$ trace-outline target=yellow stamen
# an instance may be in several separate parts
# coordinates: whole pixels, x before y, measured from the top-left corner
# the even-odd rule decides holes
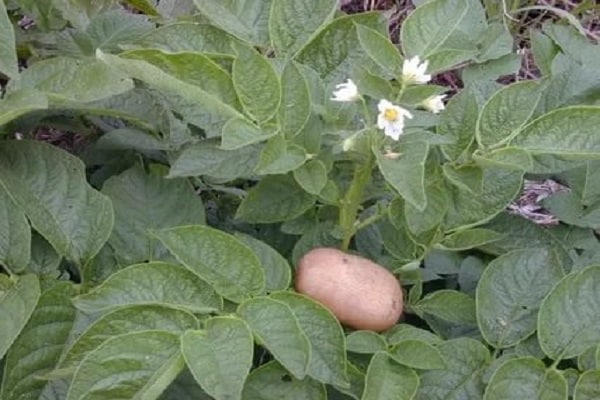
[[[396,109],[392,108],[388,108],[384,111],[383,115],[386,120],[392,122],[397,120],[398,118],[398,112]]]

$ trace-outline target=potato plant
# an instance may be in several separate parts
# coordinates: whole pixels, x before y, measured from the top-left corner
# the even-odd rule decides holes
[[[439,0],[359,2],[330,0],[44,0],[0,0],[0,400],[233,399],[477,400],[481,399],[598,400],[600,393],[600,49],[598,43],[598,9],[588,0],[576,7],[560,1]],[[317,247],[330,247],[368,259],[390,271],[403,285],[404,310],[399,321],[382,331],[345,327],[323,303],[294,291],[294,269],[303,255]],[[349,288],[341,273],[338,285],[365,302],[378,290],[364,281]],[[385,10],[362,10],[358,5],[388,4]]]

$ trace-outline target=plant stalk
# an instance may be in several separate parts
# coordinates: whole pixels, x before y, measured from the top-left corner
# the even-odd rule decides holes
[[[352,182],[341,202],[340,206],[339,221],[343,234],[343,238],[341,248],[343,251],[347,251],[351,240],[358,229],[357,217],[366,184],[368,183],[375,163],[375,158],[369,147],[369,151],[367,161],[363,164],[358,164],[355,170]]]

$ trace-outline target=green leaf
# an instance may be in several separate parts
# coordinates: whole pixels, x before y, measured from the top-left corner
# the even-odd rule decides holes
[[[198,321],[191,312],[163,305],[133,305],[110,312],[104,315],[87,328],[75,341],[61,360],[60,367],[65,368],[75,367],[92,351],[109,339],[134,332],[153,330],[160,330],[180,334],[189,329],[197,329]]]
[[[309,378],[299,380],[292,376],[277,362],[272,361],[257,368],[251,372],[245,384],[242,399],[247,400],[326,400],[327,398],[325,387],[321,384]]]
[[[133,81],[118,70],[100,61],[93,59],[80,59],[61,57],[55,57],[34,63],[22,72],[20,81],[23,88],[37,89],[49,98],[58,102],[72,101],[78,103],[92,102],[123,93],[133,88]]]
[[[286,259],[274,249],[266,243],[251,236],[238,232],[233,235],[251,249],[259,260],[261,266],[266,279],[265,289],[267,293],[279,290],[284,290],[288,288],[291,282],[291,268]]]
[[[311,344],[294,313],[285,302],[265,297],[256,297],[241,304],[238,308],[238,314],[247,322],[259,343],[267,348],[276,360],[282,364],[296,379],[303,379],[307,375],[311,356]]]
[[[505,24],[497,22],[492,22],[487,27],[478,42],[481,53],[476,58],[477,62],[481,63],[490,60],[496,60],[504,56],[513,52],[513,38]]]
[[[390,83],[390,81],[370,71],[366,68],[358,67],[353,72],[353,81],[357,84],[360,94],[375,98],[381,98],[379,99],[393,98],[395,92]],[[405,97],[409,97],[410,92],[408,87],[403,97],[403,102],[405,102]],[[405,103],[414,104],[410,97]]]
[[[561,63],[566,64],[545,79],[547,83],[538,107],[537,114],[541,114],[563,107],[571,105],[594,104],[597,98],[597,91],[600,86],[600,77],[595,73],[595,69],[593,65],[581,65],[572,59],[566,58],[564,55],[557,58],[556,66]]]
[[[374,355],[369,364],[365,379],[365,387],[361,400],[409,400],[414,398],[419,384],[419,379],[416,373],[412,370],[396,363],[385,352],[379,352]]]
[[[39,399],[42,400],[61,400],[66,399],[69,386],[70,380],[65,379],[56,380],[50,381],[42,393]]]
[[[2,73],[12,80],[18,80],[19,74],[18,65],[18,61],[15,42],[15,33],[13,29],[13,26],[8,16],[4,1],[0,1],[0,35],[3,39],[0,45],[0,73]]]
[[[498,168],[507,169],[527,171],[529,172],[533,170],[533,160],[531,156],[527,151],[514,147],[505,147],[489,152],[481,152],[477,151],[472,154],[473,159],[479,166],[484,167]]]
[[[452,290],[439,290],[429,294],[413,305],[413,309],[418,315],[429,314],[447,321],[461,324],[472,325],[477,323],[476,317],[475,300],[466,294]]]
[[[50,371],[56,364],[71,330],[75,316],[75,309],[71,303],[71,298],[75,293],[74,285],[70,282],[59,282],[42,294],[36,307],[20,335],[13,344],[7,354],[4,367],[4,375],[1,387],[0,397],[4,400],[13,400],[29,398],[38,399],[48,382],[37,378]]]
[[[496,81],[503,76],[516,74],[518,73],[522,63],[522,56],[514,53],[510,53],[497,59],[487,61],[480,64],[472,64],[464,68],[462,72],[462,79],[465,86],[475,85],[484,81]],[[511,38],[511,47],[512,45],[512,36],[508,36]]]
[[[318,195],[324,188],[327,182],[327,170],[325,164],[319,160],[311,160],[309,161],[293,171],[293,174],[296,181],[305,191],[311,194]]]
[[[110,3],[102,1],[98,2],[91,2],[79,0],[71,1],[67,3],[63,2],[60,0],[54,0],[50,2],[52,5],[48,11],[53,11],[52,8],[60,8],[60,13],[64,19],[60,21],[61,26],[65,22],[64,20],[68,21],[70,25],[78,29],[82,29],[90,24],[90,19],[108,8]]]
[[[548,36],[544,35],[540,30],[532,30],[530,33],[531,48],[535,63],[540,70],[543,76],[547,76],[551,74],[551,68],[553,60],[559,52],[559,49]]]
[[[435,228],[440,225],[448,208],[448,200],[446,194],[441,186],[433,183],[425,186],[425,190],[427,201],[426,207],[420,211],[410,203],[404,201],[404,208],[403,212],[407,227],[412,234],[417,235],[425,233]],[[390,215],[395,212],[402,213],[401,209],[395,206],[397,202],[395,201],[390,204]]]
[[[235,109],[239,109],[239,103],[232,79],[228,72],[204,54],[193,52],[181,52],[174,54],[170,54],[159,50],[151,49],[129,51],[122,54],[122,57],[129,59],[141,60],[149,62],[168,74],[182,81],[199,87]]]
[[[349,362],[347,366],[348,374],[350,382],[350,387],[342,387],[334,386],[335,391],[330,389],[328,392],[329,399],[347,399],[360,400],[361,396],[364,391],[365,379],[366,365],[362,370],[353,364]]]
[[[401,43],[406,57],[411,58],[415,56],[419,56],[421,60],[426,60],[436,53],[446,50],[445,45],[448,39],[455,34],[461,23],[468,13],[469,2],[465,0],[436,0],[427,3],[418,8],[409,15],[401,26]],[[435,64],[429,67],[434,70],[438,67]]]
[[[181,263],[211,285],[217,293],[229,300],[238,303],[247,298],[265,292],[265,277],[258,259],[250,248],[231,235],[207,226],[196,225],[180,227],[155,231],[154,234]]]
[[[94,145],[94,149],[103,150],[134,150],[143,153],[149,153],[158,150],[169,150],[169,144],[160,138],[159,138],[141,130],[129,128],[118,128],[110,131],[102,135]]]
[[[402,220],[400,225],[396,220],[391,222],[385,220],[377,225],[385,249],[390,253],[398,260],[405,262],[411,262],[415,260],[417,250],[416,245],[410,235]]]
[[[290,175],[278,175],[265,177],[255,186],[249,190],[248,194],[239,207],[236,214],[237,217],[251,223],[270,223],[288,220],[298,217],[312,207],[316,197],[305,192],[294,180]]]
[[[591,370],[596,369],[596,356],[597,346],[592,346],[585,351],[577,357],[577,367],[580,371]],[[542,354],[543,356],[543,351]]]
[[[543,301],[540,308],[538,320],[538,336],[542,350],[551,358],[556,360],[570,358],[580,355],[589,347],[597,344],[600,340],[600,267],[593,266],[576,273],[569,274],[554,287]]]
[[[445,226],[448,230],[453,229],[471,227],[487,221],[491,219],[506,208],[510,203],[521,191],[523,172],[488,168],[484,168],[482,192],[476,196],[469,191],[453,186],[447,194],[449,195],[449,208],[445,218]]]
[[[93,16],[84,28],[77,29],[63,30],[59,36],[56,45],[60,54],[78,57],[84,56],[86,57],[93,56],[96,49],[101,49],[106,52],[113,53],[119,53],[123,47],[131,46],[141,37],[153,29],[154,25],[146,15],[135,14],[124,9],[113,9],[105,11]]]
[[[562,51],[582,64],[597,65],[600,60],[598,53],[598,45],[591,42],[585,37],[582,28],[578,32],[570,26],[555,24],[546,24],[543,29],[544,33],[550,37]],[[564,13],[564,16],[576,20],[573,15],[569,15],[569,13]],[[565,10],[554,11],[559,12]],[[557,10],[557,8],[552,9]]]
[[[285,137],[292,137],[299,133],[308,122],[311,112],[311,96],[307,80],[297,64],[291,61],[286,64],[283,70],[281,77],[281,84],[282,94],[281,103],[278,112],[278,118],[279,130],[283,133]],[[279,4],[284,2],[276,2],[273,4]],[[294,4],[300,4],[295,1]]]
[[[60,256],[52,247],[48,242],[38,235],[34,235],[32,238],[31,247],[31,258],[27,270],[28,272],[33,273],[39,276],[49,275],[54,278],[58,278],[62,272],[59,269],[60,263],[62,259]]]
[[[28,274],[17,278],[16,282],[11,281],[6,275],[0,275],[0,320],[3,321],[0,327],[0,358],[4,356],[26,324],[34,311],[40,297],[40,287],[38,279],[35,275]]]
[[[59,254],[80,265],[94,257],[107,240],[113,227],[113,209],[109,199],[95,190],[86,182],[83,162],[77,158],[60,149],[45,143],[30,141],[5,141],[0,146],[0,183],[15,203],[23,209],[33,227],[47,240],[52,244]]]
[[[596,399],[600,397],[600,370],[592,370],[583,372],[576,383],[574,392],[573,397],[574,400],[592,400]]]
[[[124,268],[125,266],[119,264],[110,246],[106,245],[101,250],[98,255],[82,268],[82,281],[84,282],[87,289],[86,291],[96,286],[105,281],[108,277]]]
[[[233,118],[226,122],[222,131],[222,140],[221,149],[226,150],[234,150],[263,141],[277,134],[276,130],[268,131],[264,130],[242,118]]]
[[[559,261],[553,251],[548,248],[528,248],[507,253],[493,260],[485,269],[478,284],[476,294],[478,323],[482,334],[488,343],[497,348],[504,348],[513,346],[533,333],[536,329],[538,310],[543,299],[557,282],[563,277],[563,271]]]
[[[550,154],[591,158],[600,158],[600,142],[597,138],[597,127],[600,123],[600,107],[588,106],[573,106],[555,110],[543,115],[524,126],[510,144],[535,154]]]
[[[424,181],[425,167],[425,163],[429,150],[428,144],[423,142],[409,142],[400,144],[397,151],[400,155],[397,157],[388,157],[378,150],[374,149],[378,165],[381,172],[386,180],[405,200],[413,205],[416,209],[421,211],[425,209],[427,202],[425,195],[425,185]]]
[[[534,358],[527,357],[509,360],[500,366],[493,374],[485,392],[484,400],[519,399],[546,400],[567,400],[567,383],[563,376],[556,369],[547,369],[542,361]]]
[[[404,323],[399,323],[385,333],[389,345],[393,346],[403,341],[410,340],[417,340],[436,345],[442,342],[441,338],[430,331]]]
[[[489,249],[498,255],[513,250],[540,247],[553,247],[562,263],[568,265],[570,257],[567,253],[569,245],[567,240],[562,236],[568,233],[564,231],[559,227],[551,228],[547,226],[541,226],[518,216],[507,213],[502,213],[488,223],[485,227],[505,234],[502,239],[489,245]]]
[[[88,313],[106,311],[125,306],[138,305],[162,305],[189,310],[196,313],[209,313],[222,308],[222,300],[207,283],[203,281],[195,274],[180,266],[161,262],[153,262],[133,265],[119,271],[112,275],[99,286],[85,294],[79,296],[73,300],[77,308]]]
[[[347,362],[345,349],[346,345],[343,330],[339,322],[330,311],[318,303],[306,297],[290,292],[278,292],[271,295],[273,299],[281,301],[289,306],[299,322],[301,328],[309,340],[311,349],[307,373],[311,377],[322,383],[345,387],[349,384],[346,369]]]
[[[16,272],[24,270],[30,262],[31,244],[31,230],[25,214],[21,210],[17,208],[4,189],[0,185],[0,263],[11,271]]]
[[[268,60],[253,49],[239,45],[235,47],[236,53],[236,57],[233,63],[232,72],[233,83],[242,105],[244,109],[259,125],[269,120],[276,114],[281,101],[281,87],[279,78]]]
[[[150,48],[163,50],[168,53],[191,52],[226,55],[234,55],[232,43],[240,41],[225,31],[211,24],[191,22],[179,22],[162,26],[150,32],[137,42],[141,48]]]
[[[293,265],[297,265],[300,258],[309,251],[317,247],[334,247],[339,245],[339,240],[332,235],[332,228],[330,224],[324,224],[314,221],[310,227],[304,232],[293,248],[291,260]]]
[[[449,55],[448,58],[454,62],[468,59],[481,60],[488,58],[498,57],[503,54],[509,53],[513,50],[512,43],[512,38],[504,24],[497,22],[488,23],[489,13],[489,7],[483,2],[475,0],[467,0],[467,12],[465,16],[458,25],[457,29],[448,39],[444,44],[444,49],[439,52],[443,56]],[[434,65],[440,57],[438,54],[432,57]]]
[[[336,0],[329,0],[313,2],[300,2],[293,0],[278,0],[272,2],[271,11],[269,22],[269,30],[272,44],[278,57],[293,56],[319,29],[322,25],[331,20],[338,5]]]
[[[269,140],[262,150],[259,163],[255,171],[261,175],[278,174],[284,174],[299,168],[308,158],[308,156],[303,148],[295,144],[287,142],[283,134],[278,134],[269,139]]]
[[[150,32],[154,29],[155,25],[148,16],[158,14],[152,12],[151,8],[145,7],[147,12],[142,15],[132,13],[127,10],[116,9],[100,13],[94,16],[86,28],[86,33],[91,39],[91,44],[93,49],[99,48],[108,52],[119,52],[126,44],[135,43],[141,36]],[[139,5],[140,0],[136,0]]]
[[[581,166],[585,160],[571,158],[567,156],[563,156],[548,154],[537,154],[531,156],[532,163],[533,165],[526,171],[534,174],[547,174],[558,173]],[[526,152],[525,150],[521,150],[522,152]]]
[[[459,159],[475,139],[475,132],[479,109],[474,89],[465,89],[451,99],[448,103],[446,109],[441,115],[440,122],[437,126],[437,133],[456,140],[454,144],[443,145],[441,148],[445,156],[452,161]]]
[[[158,399],[161,400],[180,400],[184,399],[205,400],[215,400],[202,390],[191,373],[188,368],[185,368],[161,395]]]
[[[190,224],[201,224],[205,222],[204,208],[201,199],[195,194],[193,186],[187,180],[168,180],[156,174],[149,175],[138,165],[120,174],[110,178],[104,183],[102,192],[112,200],[115,214],[115,225],[109,243],[122,264],[127,265],[148,260],[157,260],[165,257],[166,250],[148,233],[152,230]]]
[[[401,76],[403,59],[396,47],[387,36],[384,36],[377,31],[363,25],[356,25],[357,32],[359,41],[364,51],[372,58],[374,62],[390,74],[396,77]]]
[[[125,399],[156,399],[175,378],[184,367],[184,363],[179,349],[180,345],[179,336],[175,334],[163,331],[142,331],[123,335],[109,339],[85,357],[75,374],[67,396],[67,400],[120,398]]]
[[[332,179],[328,179],[324,187],[320,193],[319,193],[318,197],[320,201],[327,205],[338,205],[341,197],[340,190],[336,183]]]
[[[48,100],[44,94],[34,89],[27,88],[11,92],[1,99],[0,100],[0,127],[5,124],[15,119],[32,111],[47,109],[48,107]]]
[[[347,345],[347,350],[350,352],[362,354],[374,354],[380,351],[387,351],[387,344],[384,337],[373,331],[360,330],[358,331],[354,331],[349,334],[346,339]]]
[[[185,147],[181,153],[171,164],[171,168],[168,177],[170,178],[194,176],[200,176],[205,175],[223,181],[230,181],[240,177],[244,177],[250,175],[258,163],[260,149],[259,145],[247,146],[231,151],[221,149],[217,144],[204,141]]]
[[[485,386],[480,377],[490,361],[490,355],[488,349],[478,341],[467,338],[461,338],[447,341],[439,346],[440,353],[447,363],[447,368],[443,370],[431,370],[423,372],[420,376],[421,382],[415,400],[447,400],[470,399],[482,399]]]
[[[478,195],[481,193],[483,182],[483,170],[479,166],[466,164],[468,165],[454,166],[447,163],[442,166],[442,167],[445,178],[451,183],[459,188],[470,192],[474,195]]]
[[[269,41],[268,23],[272,0],[225,0],[216,2],[212,0],[193,0],[196,6],[204,16],[208,18],[211,23],[228,32],[254,45],[267,45]]]
[[[536,109],[540,96],[539,83],[535,81],[523,81],[506,86],[494,94],[486,103],[483,107],[477,120],[476,133],[476,137],[478,142],[481,147],[487,147],[505,143],[510,140],[531,117]]]
[[[541,203],[545,209],[562,222],[571,225],[587,228],[595,228],[600,226],[600,213],[597,206],[593,205],[586,207],[582,204],[581,199],[573,192],[557,193],[543,200]]]
[[[109,98],[86,104],[74,103],[70,103],[69,107],[84,113],[95,115],[110,116],[126,120],[146,131],[159,131],[165,129],[164,124],[175,118],[169,115],[166,102],[161,94],[148,88],[138,87],[124,93]],[[140,146],[146,146],[147,139],[141,142],[135,142]],[[104,136],[100,136],[99,142],[102,142]],[[132,139],[130,136],[123,140]],[[149,133],[143,133],[148,137]],[[167,144],[163,141],[163,147]]]
[[[356,24],[367,26],[382,34],[387,31],[386,26],[378,13],[360,13],[354,15],[337,18],[320,30],[315,37],[303,47],[296,57],[297,61],[310,67],[318,72],[326,85],[338,84],[347,79],[352,70],[366,61],[371,61],[360,44],[356,30]]]
[[[226,399],[231,400],[241,399],[244,382],[249,373],[252,366],[254,343],[251,331],[244,321],[234,317],[216,317],[205,321],[203,330],[187,330],[181,339],[181,350],[186,363],[196,380],[207,394],[218,400]]]
[[[439,243],[440,247],[447,250],[458,251],[471,249],[500,240],[504,235],[492,230],[480,228],[472,228],[474,229],[461,230],[447,236]]]
[[[426,341],[413,339],[408,339],[397,342],[389,351],[389,355],[397,362],[411,368],[428,370],[433,369],[445,369],[447,364],[440,352],[435,346]]]
[[[200,107],[203,112],[221,118],[243,117],[237,110],[220,100],[219,97],[197,86],[185,82],[165,72],[159,68],[145,61],[126,59],[103,53],[97,50],[96,57],[111,66],[118,69],[129,77],[137,79],[146,83],[151,87],[159,90],[187,107]]]

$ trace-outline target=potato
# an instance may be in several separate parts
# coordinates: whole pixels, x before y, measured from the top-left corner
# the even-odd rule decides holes
[[[306,295],[316,300],[325,306],[344,324],[355,329],[382,331],[391,327],[398,321],[403,309],[403,293],[399,282],[393,274],[383,267],[365,258],[349,254],[334,248],[317,248],[308,252],[299,260],[295,277],[295,287],[298,292]]]

